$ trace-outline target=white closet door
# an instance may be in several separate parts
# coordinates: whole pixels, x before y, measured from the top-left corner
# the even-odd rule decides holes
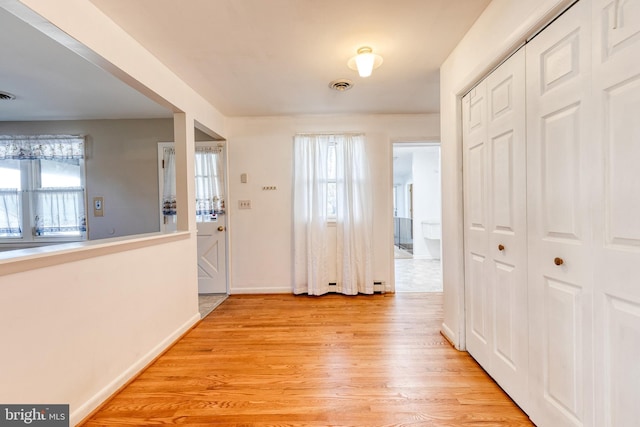
[[[595,172],[599,178],[594,188],[596,199],[594,204],[595,278],[595,340],[596,383],[595,387],[597,407],[596,425],[606,427],[623,427],[640,425],[640,290],[640,0],[599,0],[594,2],[594,44],[593,69],[597,128],[594,134],[600,161]]]
[[[534,408],[529,415],[538,426],[593,426],[592,337],[592,297],[593,293],[592,260],[592,222],[590,195],[593,189],[596,146],[593,142],[591,78],[590,2],[580,1],[541,33],[527,45],[527,121],[529,264],[530,356],[530,386]]]
[[[488,240],[489,274],[491,335],[490,350],[491,357],[489,371],[492,376],[513,399],[518,401],[523,409],[527,411],[528,379],[527,257],[526,198],[525,81],[525,55],[523,49],[513,55],[486,78],[488,150],[487,168],[489,225]]]
[[[489,262],[488,234],[490,227],[488,216],[489,203],[488,198],[487,165],[488,161],[486,80],[480,83],[463,98],[463,151],[464,195],[465,283],[466,319],[466,347],[470,354],[487,370],[490,364],[490,346],[493,339],[491,326],[492,322],[490,303],[489,275],[490,271]]]
[[[525,132],[525,58],[523,49],[513,55],[474,89],[463,101],[465,177],[465,247],[467,319],[467,347],[470,353],[508,393],[526,409],[528,366],[528,349],[526,265],[527,261],[526,220],[526,155]]]

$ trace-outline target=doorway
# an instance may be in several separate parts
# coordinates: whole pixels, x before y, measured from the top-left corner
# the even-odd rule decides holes
[[[220,141],[196,142],[195,159],[197,246],[198,291],[199,295],[220,294],[228,294],[227,258],[227,226],[225,200],[226,186],[226,159],[225,144]],[[161,217],[161,232],[176,231],[175,199],[175,191],[171,191],[171,186],[175,187],[174,143],[158,143],[159,192]]]
[[[393,213],[395,292],[442,292],[441,244],[440,144],[436,142],[395,142],[393,146]]]

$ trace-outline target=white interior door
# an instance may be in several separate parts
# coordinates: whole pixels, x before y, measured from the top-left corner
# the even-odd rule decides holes
[[[525,74],[525,52],[521,48],[487,78],[488,130],[489,157],[488,161],[489,209],[490,216],[489,245],[492,297],[491,301],[493,338],[491,345],[491,374],[512,397],[527,411],[528,379],[528,326],[526,195]]]
[[[542,426],[592,426],[593,400],[592,365],[592,317],[593,278],[592,273],[591,196],[594,186],[595,147],[592,130],[590,4],[586,1],[580,1],[532,40],[527,46],[527,107],[529,274],[530,348],[530,384],[534,410],[529,414],[536,424]]]
[[[604,427],[635,426],[640,424],[640,405],[638,400],[640,381],[640,171],[640,0],[626,1],[594,0],[593,15],[594,41],[593,70],[596,113],[595,148],[600,160],[594,172],[597,177],[594,186],[595,299],[595,382],[596,418],[595,425]]]
[[[526,152],[525,129],[525,53],[521,49],[493,72],[463,99],[465,198],[465,252],[467,304],[467,349],[509,394],[523,406],[527,403],[528,385],[527,250],[526,205]]]
[[[482,366],[489,367],[491,358],[492,328],[492,314],[489,306],[491,297],[489,283],[490,268],[489,263],[489,212],[487,173],[488,151],[486,80],[483,80],[463,98],[463,149],[464,193],[465,285],[466,327],[467,333],[466,342],[467,350]]]
[[[214,150],[217,157],[213,161],[216,165],[209,165],[208,172],[204,172],[196,164],[196,198],[202,191],[203,187],[211,187],[218,186],[223,196],[212,214],[209,210],[201,211],[201,206],[196,208],[198,289],[198,293],[227,293],[227,266],[226,253],[227,229],[226,210],[224,205],[226,190],[226,155],[224,143],[218,142],[196,142],[196,150]],[[162,202],[164,186],[164,176],[163,169],[168,166],[162,162],[164,148],[173,148],[173,143],[160,143],[159,147],[160,193],[160,205],[162,210]],[[161,227],[164,232],[175,231],[176,227],[175,216],[160,216],[165,219],[161,222]],[[215,173],[215,177],[210,174]]]
[[[197,222],[197,243],[198,289],[199,293],[227,293],[226,274],[226,215],[218,215],[217,221],[203,222]]]

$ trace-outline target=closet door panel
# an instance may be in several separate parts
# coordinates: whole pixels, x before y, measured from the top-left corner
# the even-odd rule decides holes
[[[576,415],[582,412],[583,395],[581,375],[584,371],[583,360],[580,353],[582,350],[583,324],[581,320],[582,288],[578,285],[546,277],[544,285],[544,300],[546,320],[542,335],[544,336],[543,349],[544,358],[543,362],[544,388],[545,399],[575,422]]]
[[[640,123],[638,119],[640,100],[640,76],[634,76],[633,80],[622,83],[610,88],[605,89],[603,106],[605,110],[604,124],[605,130],[604,177],[605,187],[604,191],[605,223],[605,236],[607,244],[635,251],[640,247],[640,196],[640,176],[638,169],[640,158]]]
[[[490,301],[491,297],[488,276],[490,272],[488,265],[488,234],[489,230],[487,164],[488,153],[487,134],[487,109],[486,84],[482,82],[463,98],[463,144],[464,194],[465,213],[464,217],[465,249],[465,285],[467,344],[467,349],[482,366],[490,366],[490,344],[492,340]]]
[[[506,130],[505,132],[492,138],[492,170],[491,185],[493,220],[494,229],[491,231],[511,235],[515,234],[515,213],[518,208],[514,191],[514,172],[514,158],[516,147],[514,147],[514,134],[513,130]]]
[[[487,231],[486,186],[486,144],[484,140],[480,140],[475,144],[471,144],[467,149],[467,167],[469,188],[470,190],[468,197],[469,230],[475,232],[474,234],[481,234]]]
[[[525,123],[525,58],[522,50],[517,52],[489,75],[463,99],[463,137],[465,216],[465,256],[467,327],[467,350],[498,383],[526,410],[528,394],[528,347],[526,265],[526,164]]]
[[[488,168],[490,215],[489,251],[491,266],[490,279],[493,299],[491,303],[494,339],[491,346],[492,357],[490,374],[526,411],[528,406],[528,344],[527,285],[526,173],[525,96],[525,57],[523,49],[513,55],[486,79],[488,102],[488,137],[490,154]]]
[[[595,339],[598,344],[595,349],[596,379],[596,402],[602,402],[596,409],[596,424],[607,427],[636,426],[640,417],[640,407],[637,400],[640,369],[638,358],[640,351],[640,261],[640,132],[640,22],[640,0],[610,1],[596,0],[593,7],[594,27],[593,89],[596,102],[596,136],[599,159],[595,172],[599,177],[594,190],[594,219],[593,230],[595,246],[594,257],[597,261],[595,271]]]
[[[470,277],[469,283],[470,299],[470,307],[471,327],[470,331],[474,340],[478,342],[482,347],[481,354],[485,353],[483,347],[487,345],[488,341],[488,326],[487,322],[488,314],[488,287],[486,277],[486,257],[481,254],[470,252],[470,263],[469,267]],[[474,354],[479,350],[474,351]]]
[[[581,117],[584,113],[580,104],[576,103],[556,110],[549,108],[539,122],[540,130],[538,142],[539,146],[539,169],[541,184],[540,201],[542,213],[542,231],[544,238],[549,239],[580,242],[582,238],[581,222],[582,210],[580,188],[581,183],[580,162],[581,139],[580,131]]]
[[[537,36],[527,46],[527,140],[529,259],[530,365],[530,389],[534,405],[530,415],[535,423],[542,426],[593,426],[592,405],[592,295],[593,291],[591,217],[590,213],[594,151],[592,137],[590,6],[587,1],[580,1]]]

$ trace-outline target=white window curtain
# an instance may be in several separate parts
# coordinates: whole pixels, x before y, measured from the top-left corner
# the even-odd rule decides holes
[[[164,148],[163,153],[163,162],[164,166],[163,173],[163,196],[162,207],[163,215],[168,216],[172,216],[176,215],[176,183],[175,152],[174,148]]]
[[[84,190],[80,188],[47,188],[33,191],[35,218],[35,236],[52,235],[71,235],[86,231],[84,200]]]
[[[9,159],[84,159],[84,137],[71,135],[0,135],[0,160]]]
[[[195,155],[195,167],[196,183],[195,187],[196,197],[196,215],[203,218],[222,212],[224,208],[224,200],[222,174],[223,169],[222,160],[221,149],[217,147],[197,147]]]
[[[196,215],[202,218],[224,212],[224,201],[223,163],[222,149],[218,147],[196,147],[195,155],[196,195]],[[165,148],[163,154],[164,163],[163,188],[163,215],[170,216],[176,215],[176,187],[175,148]]]
[[[336,262],[337,276],[335,291],[349,295],[373,293],[371,230],[371,190],[369,178],[364,136],[359,134],[315,135],[304,134],[295,136],[294,182],[294,294],[322,295],[334,289],[329,285],[328,262]],[[335,248],[328,246],[329,219],[327,214],[328,154],[330,145],[335,145],[336,169],[336,210],[335,223],[337,240]]]
[[[20,191],[16,189],[0,189],[0,237],[21,237],[21,226],[20,197]]]

